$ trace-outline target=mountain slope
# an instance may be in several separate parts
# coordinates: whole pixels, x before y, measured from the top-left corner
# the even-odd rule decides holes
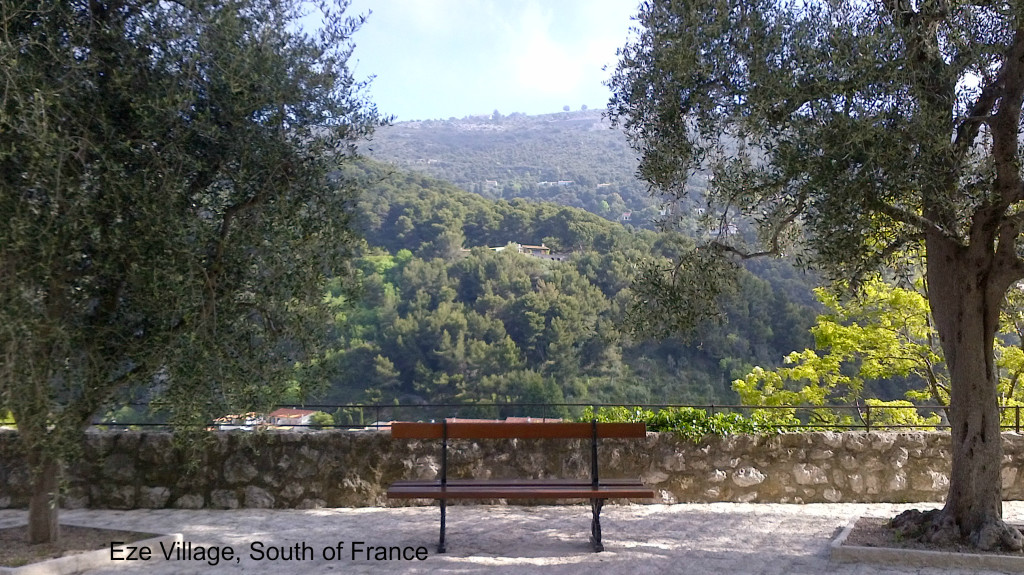
[[[650,196],[647,185],[635,178],[637,159],[621,131],[613,129],[599,111],[580,111],[537,116],[513,115],[399,123],[379,130],[366,151],[376,159],[452,182],[463,189],[491,199],[528,199],[578,207],[610,220],[625,221],[634,226],[649,228],[668,208],[678,214],[690,214],[696,209],[692,201],[670,202]]]

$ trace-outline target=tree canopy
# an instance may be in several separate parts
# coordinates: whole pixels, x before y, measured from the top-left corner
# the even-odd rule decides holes
[[[742,216],[758,223],[757,239],[722,234],[704,247],[710,254],[743,258],[761,254],[794,253],[839,279],[854,282],[881,266],[899,267],[908,249],[924,245],[931,307],[950,376],[950,417],[954,447],[950,489],[946,505],[921,524],[922,536],[935,541],[965,539],[981,548],[1022,548],[1021,534],[1001,521],[998,377],[992,348],[1004,295],[1024,274],[1020,247],[1024,193],[1019,144],[1024,83],[1024,6],[965,1],[779,2],[764,0],[655,0],[640,5],[638,38],[622,50],[620,63],[610,81],[614,94],[608,111],[628,132],[642,155],[640,174],[664,191],[680,191],[695,169],[709,170],[713,175],[708,194],[711,209],[724,222]],[[687,290],[686,266],[664,270],[661,289],[652,295],[652,308],[674,310]],[[727,271],[728,263],[700,268]]]
[[[29,455],[35,490],[30,509],[30,539],[56,539],[56,500],[60,461],[75,450],[75,438],[106,403],[137,384],[155,388],[167,402],[175,423],[206,421],[210,414],[272,403],[281,393],[297,361],[321,354],[329,310],[323,298],[327,278],[346,276],[346,264],[356,240],[349,225],[352,190],[330,173],[352,154],[351,144],[378,124],[377,114],[346,67],[352,48],[348,38],[361,21],[341,16],[346,4],[262,0],[162,2],[128,0],[116,2],[3,2],[0,6],[0,60],[4,89],[0,94],[0,229],[0,411],[11,410]],[[324,24],[316,34],[302,33],[296,22],[311,5],[320,9]]]
[[[322,398],[329,403],[403,403],[510,404],[498,410],[460,407],[458,414],[540,415],[542,407],[515,407],[516,403],[571,402],[667,402],[736,403],[729,382],[756,364],[772,366],[785,352],[811,344],[807,331],[814,318],[813,295],[792,268],[782,262],[758,262],[757,275],[741,271],[740,286],[723,301],[723,321],[707,324],[700,338],[692,341],[635,339],[620,332],[635,270],[630,261],[645,257],[668,261],[693,243],[689,239],[630,229],[575,208],[521,200],[491,201],[436,180],[363,160],[345,172],[367,184],[358,205],[357,224],[369,246],[354,263],[362,286],[361,298],[337,313],[333,328],[332,385]],[[545,244],[559,254],[559,262],[520,254],[508,243]],[[331,291],[331,300],[344,301],[347,295]],[[359,422],[342,412],[340,423]]]

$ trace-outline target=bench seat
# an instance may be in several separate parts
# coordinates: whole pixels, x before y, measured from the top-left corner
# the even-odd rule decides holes
[[[440,499],[589,499],[622,498],[650,499],[655,496],[654,491],[646,486],[638,479],[601,480],[596,490],[588,480],[556,479],[519,479],[497,480],[449,479],[443,488],[438,480],[412,480],[398,481],[391,485],[387,492],[389,498],[408,499],[417,498]]]

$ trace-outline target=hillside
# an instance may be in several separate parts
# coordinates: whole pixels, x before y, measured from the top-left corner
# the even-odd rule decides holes
[[[654,228],[653,222],[671,213],[690,218],[697,206],[691,200],[671,201],[650,196],[646,184],[636,179],[637,159],[621,131],[612,128],[599,109],[534,116],[496,114],[445,120],[402,122],[379,130],[364,151],[375,159],[451,182],[463,189],[490,199],[528,199],[581,208],[606,219],[648,229]]]
[[[694,340],[635,341],[621,330],[636,262],[646,256],[666,259],[692,243],[686,238],[625,227],[578,209],[543,202],[489,200],[421,174],[397,170],[370,162],[348,172],[366,186],[355,220],[370,245],[355,264],[361,276],[363,295],[357,302],[346,302],[340,288],[330,294],[339,304],[331,390],[324,399],[334,402],[430,403],[663,402],[727,403],[736,399],[728,384],[753,364],[773,365],[787,352],[810,345],[808,329],[815,316],[807,289],[783,262],[762,262],[758,277],[744,272],[738,291],[723,298],[724,322],[704,325]],[[519,253],[514,244],[543,245],[561,256],[556,260]]]

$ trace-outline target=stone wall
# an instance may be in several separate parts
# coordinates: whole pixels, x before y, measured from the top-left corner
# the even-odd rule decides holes
[[[251,432],[216,433],[190,456],[172,446],[170,433],[98,433],[88,435],[83,457],[66,473],[65,507],[133,508],[346,507],[396,504],[385,499],[387,484],[402,478],[433,478],[439,468],[439,442],[394,440],[382,432]],[[950,443],[947,433],[848,432],[844,433],[796,433],[765,437],[751,436],[710,437],[697,444],[670,434],[649,433],[645,440],[603,441],[600,449],[601,473],[607,477],[640,476],[658,492],[658,502],[905,502],[942,500],[948,486]],[[486,441],[453,441],[449,451],[449,477],[589,477],[589,442],[557,440],[490,440]],[[0,507],[26,507],[28,473],[13,432],[0,432]],[[1024,499],[1024,436],[1008,433],[1004,437],[1003,487],[1006,499]]]

